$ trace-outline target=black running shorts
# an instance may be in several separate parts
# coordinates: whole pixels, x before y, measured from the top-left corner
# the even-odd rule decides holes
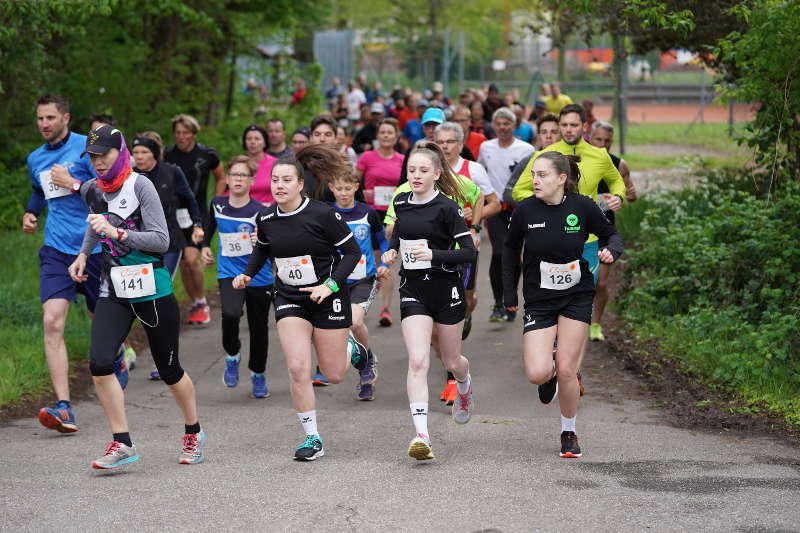
[[[456,324],[464,320],[466,308],[465,304],[463,280],[458,277],[446,278],[429,276],[425,278],[405,278],[401,276],[401,281],[399,290],[400,298],[401,320],[413,315],[423,315],[430,316],[436,323],[448,325]]]
[[[299,317],[309,322],[317,329],[336,329],[349,328],[352,324],[352,314],[349,294],[346,287],[337,292],[330,295],[320,303],[313,302],[310,298],[298,300],[291,300],[276,292],[274,301],[276,322],[287,317]]]
[[[531,331],[548,328],[557,325],[558,317],[561,316],[591,324],[592,310],[594,291],[565,296],[537,302],[531,305],[526,305],[524,309],[524,319],[523,323],[524,333]]]
[[[350,297],[350,301],[352,305],[359,305],[366,311],[368,311],[377,293],[377,283],[375,277],[366,277],[348,286]]]

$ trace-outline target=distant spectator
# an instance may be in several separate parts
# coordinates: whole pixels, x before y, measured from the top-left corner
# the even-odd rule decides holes
[[[292,149],[286,145],[285,138],[285,126],[282,119],[275,117],[267,120],[266,129],[268,142],[268,146],[266,153],[272,157],[279,158],[292,153]]]
[[[417,115],[406,121],[402,134],[401,145],[404,151],[408,151],[414,144],[424,136],[419,116],[422,116],[428,107],[428,101],[424,99],[419,99],[417,102]]]
[[[513,132],[513,136],[527,143],[532,143],[535,133],[531,124],[525,120],[523,108],[517,104],[512,104],[510,107],[514,113],[516,120],[516,126]]]
[[[470,105],[471,119],[470,130],[483,135],[489,140],[494,138],[495,134],[492,126],[485,121],[485,110],[484,105],[481,101],[477,100]]]
[[[350,120],[351,124],[355,124],[361,117],[361,106],[367,102],[366,96],[357,82],[352,81],[348,83],[348,94],[347,98],[348,106],[348,114],[347,118]]]
[[[397,115],[398,124],[401,131],[404,131],[407,123],[411,120],[418,120],[420,116],[418,109],[418,98],[412,94],[406,98],[406,103],[405,108],[400,110]],[[424,112],[423,108],[422,112]]]
[[[592,125],[598,120],[593,113],[594,104],[592,100],[587,99],[582,102],[582,106],[586,112],[586,121],[584,124],[584,136],[587,140],[590,138],[592,131]]]
[[[533,109],[530,116],[529,115],[529,120],[536,122],[542,117],[548,114],[544,101],[540,100],[536,100],[534,103]]]
[[[549,94],[543,97],[546,108],[548,112],[553,114],[558,115],[563,107],[573,103],[570,97],[565,94],[561,94],[560,87],[557,83],[549,83]]]
[[[336,141],[337,149],[344,159],[351,167],[355,167],[358,157],[352,147],[348,142],[347,132],[344,127],[338,126],[337,128]]]
[[[368,91],[366,95],[367,103],[371,104],[377,101],[383,101],[384,95],[382,88],[382,83],[376,79],[373,83],[372,88]]]
[[[343,91],[339,77],[333,77],[331,81],[331,86],[325,93],[325,97],[331,107],[336,103],[338,97]]]
[[[492,83],[489,87],[488,91],[488,95],[485,102],[485,106],[484,112],[485,116],[492,116],[494,112],[501,107],[503,107],[503,102],[499,96],[499,89],[496,84]]]
[[[353,147],[357,154],[359,154],[373,149],[377,146],[376,142],[378,131],[378,125],[385,116],[385,108],[383,104],[376,102],[370,105],[369,112],[369,120],[358,132],[353,139]]]
[[[307,91],[305,86],[305,82],[299,78],[295,82],[295,90],[292,96],[291,102],[291,106],[295,106],[300,104],[306,95]]]
[[[291,149],[294,154],[297,154],[298,151],[304,147],[309,144],[310,138],[310,129],[304,126],[299,128],[292,134],[291,141]]]
[[[336,100],[331,109],[331,113],[338,125],[347,128],[349,125],[349,121],[348,116],[349,112],[347,99],[347,95],[342,91],[337,95]]]
[[[470,130],[469,128],[471,120],[470,110],[466,106],[460,105],[453,110],[452,122],[459,124],[462,128],[464,132],[464,145],[473,157],[471,158],[463,157],[472,161],[476,161],[481,144],[487,140],[484,135]]]
[[[108,125],[113,127],[117,127],[117,122],[115,118],[110,114],[98,113],[92,113],[88,118],[90,124],[89,131],[93,130],[103,125]]]

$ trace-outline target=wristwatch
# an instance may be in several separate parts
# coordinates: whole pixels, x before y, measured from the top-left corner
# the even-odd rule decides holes
[[[73,182],[71,188],[72,192],[76,193],[79,192],[82,182],[78,180],[73,180]]]
[[[470,226],[470,229],[475,229],[479,234],[482,230],[482,226],[479,224],[474,224]]]
[[[327,278],[324,282],[325,286],[327,286],[331,291],[335,293],[339,291],[339,287],[336,281],[332,278]]]

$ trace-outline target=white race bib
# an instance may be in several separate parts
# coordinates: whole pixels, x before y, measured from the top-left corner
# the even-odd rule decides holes
[[[387,207],[391,204],[391,200],[393,196],[396,189],[395,187],[385,186],[375,186],[374,189],[374,205],[377,207]]]
[[[366,277],[367,273],[366,266],[366,256],[362,254],[357,264],[352,272],[348,277],[349,280],[360,280]]]
[[[50,170],[39,172],[39,175],[42,189],[46,199],[51,199],[71,195],[71,189],[61,187],[53,183]]]
[[[284,283],[294,286],[307,285],[314,283],[318,281],[314,268],[313,261],[310,255],[287,258],[275,258],[275,262],[279,279]]]
[[[239,233],[220,233],[221,254],[226,257],[237,257],[251,254],[253,249],[249,234],[245,232]]]
[[[545,289],[558,290],[565,290],[578,284],[581,278],[581,272],[579,260],[574,261],[566,264],[557,264],[540,261],[540,271],[541,275],[540,282],[540,287]]]
[[[176,211],[176,219],[180,228],[185,229],[191,227],[193,224],[188,208],[177,208]]]
[[[411,252],[412,248],[423,247],[428,247],[428,242],[426,239],[408,240],[400,239],[400,252],[403,264],[403,268],[407,270],[426,269],[431,268],[431,261],[423,261],[415,259]]]
[[[607,202],[613,195],[609,193],[598,193],[597,203],[601,210],[602,211],[610,211]]]
[[[156,294],[156,286],[153,265],[150,263],[141,265],[119,266],[111,267],[110,276],[116,296],[120,298],[136,298],[150,296]]]

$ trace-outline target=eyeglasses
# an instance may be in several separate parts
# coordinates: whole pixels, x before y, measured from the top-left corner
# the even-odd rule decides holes
[[[237,173],[233,173],[229,174],[229,177],[234,178],[246,179],[251,178],[251,174]]]

